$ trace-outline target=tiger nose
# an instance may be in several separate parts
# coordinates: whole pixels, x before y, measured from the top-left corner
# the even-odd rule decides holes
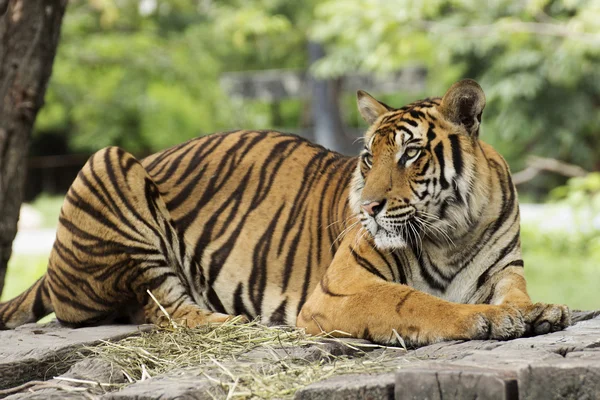
[[[377,215],[384,207],[385,206],[386,200],[380,200],[382,201],[377,201],[367,202],[361,205],[361,208],[369,215],[373,217]]]

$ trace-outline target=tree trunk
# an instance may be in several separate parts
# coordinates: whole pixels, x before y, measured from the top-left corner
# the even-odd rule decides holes
[[[36,116],[44,101],[44,97],[58,43],[62,19],[67,4],[67,0],[0,0],[0,97],[1,101],[0,106],[0,296],[3,288],[7,265],[12,251],[12,242],[16,234],[20,207],[22,202],[29,140]]]
[[[314,135],[315,141],[325,147],[338,152],[347,153],[353,146],[345,136],[339,104],[339,97],[341,90],[341,79],[328,79],[324,80],[315,78],[311,78],[311,105],[314,124]],[[311,65],[326,54],[322,45],[314,42],[309,42],[308,46],[309,60]]]

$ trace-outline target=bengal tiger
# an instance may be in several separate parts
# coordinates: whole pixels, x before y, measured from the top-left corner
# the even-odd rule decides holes
[[[364,136],[364,148],[359,157],[346,157],[293,135],[270,131],[237,131],[200,137],[140,160],[120,148],[110,147],[96,152],[83,167],[66,195],[46,274],[24,293],[0,306],[0,327],[6,329],[37,320],[54,311],[59,322],[76,327],[119,321],[158,323],[162,318],[158,302],[174,320],[184,321],[189,327],[226,321],[235,315],[261,319],[264,323],[296,325],[312,335],[331,331],[386,344],[398,343],[398,336],[412,347],[456,339],[508,339],[560,330],[571,323],[567,306],[532,303],[526,289],[520,245],[519,211],[516,192],[506,162],[492,147],[478,139],[485,100],[484,92],[474,80],[463,80],[452,85],[442,98],[430,98],[394,109],[360,90],[356,98],[360,113],[370,126]]]

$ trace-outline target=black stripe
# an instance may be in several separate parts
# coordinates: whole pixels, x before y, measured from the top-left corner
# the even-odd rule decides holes
[[[153,161],[148,163],[146,158],[144,161],[146,171],[152,171],[163,161],[173,154],[189,145],[194,142],[199,140],[201,138],[194,138],[183,143],[176,145],[157,154]],[[164,164],[168,166],[168,163]],[[216,136],[221,136],[219,135],[213,135]],[[160,168],[164,167],[164,165]]]
[[[212,253],[208,271],[208,284],[211,285],[216,281],[231,251],[235,247],[235,243],[243,231],[242,228],[249,214],[249,210],[242,217],[230,236],[221,246]],[[230,215],[223,224],[220,231],[217,235],[222,235],[227,228],[230,228],[230,224],[233,218],[237,216],[237,211],[241,204],[245,192],[253,172],[253,167],[250,167],[236,189],[229,198],[224,200],[222,208],[223,210],[230,207]],[[218,219],[221,213],[215,213],[212,218]]]
[[[106,214],[101,212],[93,205],[84,200],[75,190],[72,186],[66,197],[66,201],[70,202],[73,206],[77,208],[100,225],[102,225],[109,229],[117,232],[126,239],[136,242],[140,239],[135,238],[122,230],[115,224],[108,219]],[[67,221],[65,217],[59,217],[60,222]],[[82,236],[93,236],[82,231]]]
[[[409,111],[410,116],[415,119],[421,119],[425,117],[425,114],[422,112],[415,109],[413,109]]]
[[[300,311],[306,300],[308,294],[308,290],[310,283],[312,273],[314,245],[313,240],[313,236],[309,234],[309,250],[307,255],[306,264],[304,265],[305,273],[303,279],[302,293],[297,308],[296,315],[300,314]],[[312,220],[312,212],[308,219]]]
[[[297,217],[302,209],[305,209],[306,200],[313,190],[315,182],[320,174],[315,172],[327,169],[322,165],[323,159],[327,158],[328,152],[326,151],[320,151],[322,152],[315,153],[307,163],[303,171],[302,186],[291,203],[292,205],[288,218],[283,229],[283,233],[278,250],[278,255],[281,255],[283,248],[288,236],[292,231],[293,226],[297,223]],[[333,160],[329,160],[330,164]]]
[[[261,140],[263,136],[256,136],[252,138],[246,131],[244,134],[239,135],[239,140],[232,146],[228,150],[214,169],[215,172],[204,186],[201,196],[191,208],[190,206],[190,211],[175,220],[175,224],[185,231],[193,222],[202,211],[205,205],[221,190],[231,177],[235,176],[233,172],[249,149]],[[196,250],[193,257],[198,260],[202,259],[202,255],[197,245]],[[236,154],[241,153],[239,160],[236,160]],[[246,149],[242,151],[245,145]]]
[[[211,286],[208,286],[206,292],[206,300],[209,304],[211,309],[214,311],[221,313],[226,313],[226,311],[223,305],[215,291]]]
[[[448,136],[450,143],[451,150],[452,154],[453,166],[457,176],[462,176],[463,166],[462,153],[459,139],[458,135],[454,134]]]
[[[166,182],[167,180],[172,179],[176,171],[183,160],[194,148],[193,146],[188,146],[179,154],[175,157],[171,157],[168,162],[169,166],[167,170],[160,177],[155,175],[154,180],[158,186]],[[182,176],[188,176],[186,175],[179,175]]]
[[[408,140],[412,139],[414,135],[413,134],[409,129],[404,126],[400,126],[399,125],[398,130],[405,132],[408,136],[409,134],[409,138]]]
[[[294,237],[288,247],[289,249],[286,259],[282,280],[282,293],[286,291],[290,280],[293,269],[295,265],[295,258],[298,248],[298,244],[300,241],[301,236],[304,231],[304,226],[307,219],[307,210],[305,209],[300,218],[300,224],[298,228]]]
[[[248,283],[249,287],[249,296],[256,313],[254,316],[261,315],[264,292],[267,283],[268,257],[273,239],[273,235],[277,224],[286,205],[282,203],[261,237],[259,238],[258,243],[253,252],[253,261]]]
[[[398,272],[397,274],[399,278],[398,277],[398,282],[401,284],[407,284],[407,280],[403,265],[396,251],[395,250],[392,254],[392,255],[394,259],[395,265]]]
[[[517,245],[519,241],[520,232],[517,232],[513,239],[503,248],[494,262],[482,273],[478,279],[477,287],[478,289],[485,284],[491,275],[491,272],[503,258],[507,256]],[[523,266],[523,260],[517,260],[510,263],[502,268],[503,269],[510,266]]]
[[[427,254],[418,253],[417,258],[419,265],[421,274],[426,281],[429,286],[437,290],[444,291],[447,287],[442,283],[441,283],[431,274],[426,265],[426,264],[430,264],[423,259],[423,256],[427,257]]]
[[[160,234],[147,218],[143,217],[139,214],[134,206],[130,203],[129,198],[125,196],[121,188],[125,183],[131,192],[128,181],[129,173],[134,166],[138,166],[143,171],[142,175],[146,178],[146,172],[138,161],[130,154],[119,148],[111,148],[115,149],[117,158],[121,167],[121,171],[124,182],[120,182],[117,178],[113,163],[108,152],[105,153],[104,158],[107,175],[115,190],[114,191],[121,200],[122,204],[126,207],[131,217],[133,217],[140,223],[144,225],[149,229],[157,236]],[[125,165],[121,162],[125,159]]]
[[[234,293],[234,315],[242,315],[249,318],[253,317],[252,313],[248,310],[244,304],[243,299],[243,287],[242,283],[239,283]]]
[[[320,287],[324,294],[325,294],[332,297],[345,297],[349,296],[348,294],[336,293],[330,290],[329,287],[329,280],[327,275],[324,275],[320,282]]]
[[[438,164],[440,165],[440,174],[439,181],[441,186],[443,190],[447,189],[449,186],[449,184],[445,176],[445,164],[443,144],[442,141],[435,146],[434,151],[435,155],[438,160]]]
[[[365,327],[360,338],[373,342],[374,341],[372,336],[368,328],[369,327]]]
[[[409,297],[415,293],[415,291],[410,289],[407,290],[409,290],[398,302],[395,307],[395,310],[397,314],[399,314],[401,309],[404,305],[404,304],[408,299]]]
[[[428,142],[426,147],[429,148],[430,148],[431,143],[429,142],[433,141],[436,137],[434,130],[435,125],[432,123],[430,123],[429,126],[427,133],[427,138]]]
[[[199,142],[193,143],[195,151],[190,160],[188,160],[186,169],[181,173],[175,183],[175,187],[179,185],[189,177],[193,177],[193,181],[198,181],[197,174],[196,172],[200,164],[204,161],[206,157],[210,155],[209,153],[215,153],[220,145],[222,144],[224,136],[214,136],[213,135],[206,137],[200,144]]]
[[[354,249],[350,246],[349,247],[350,251],[355,260],[358,264],[360,266],[369,272],[384,280],[387,280],[383,274],[378,270],[377,271],[376,267],[363,257],[356,253]]]
[[[403,119],[400,119],[399,123],[406,123],[414,127],[417,127],[418,125],[418,123],[416,121],[407,119],[405,118],[401,118]]]
[[[273,313],[270,318],[269,323],[273,325],[281,325],[286,324],[286,322],[291,325],[295,325],[295,321],[286,321],[286,315],[287,299],[283,300]]]

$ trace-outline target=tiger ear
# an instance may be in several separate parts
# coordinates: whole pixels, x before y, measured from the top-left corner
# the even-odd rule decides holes
[[[366,92],[358,89],[357,94],[357,102],[359,111],[362,117],[368,124],[372,124],[376,121],[378,117],[387,112],[388,112],[394,109],[392,108],[381,102],[380,102]]]
[[[486,103],[484,92],[478,83],[471,79],[464,79],[452,85],[443,97],[441,102],[440,111],[447,119],[456,124],[462,125],[470,136],[474,137],[478,136],[482,113]]]

